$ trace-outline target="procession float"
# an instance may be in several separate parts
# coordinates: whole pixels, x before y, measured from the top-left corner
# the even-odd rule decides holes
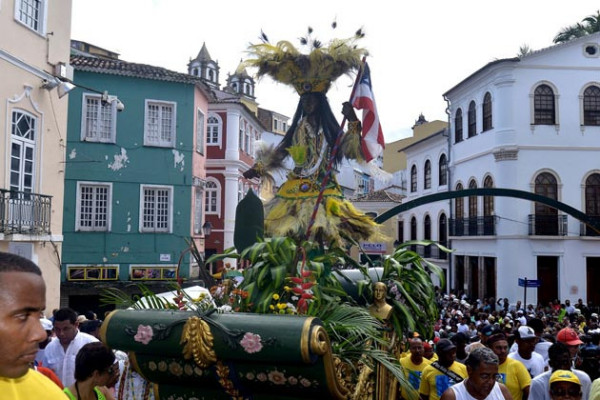
[[[241,271],[242,279],[227,279],[226,270],[221,280],[210,287],[210,294],[189,295],[181,281],[168,302],[147,292],[145,302],[132,303],[135,307],[113,311],[102,325],[101,338],[109,347],[128,352],[130,368],[147,382],[145,398],[150,390],[156,399],[395,399],[402,386],[417,399],[417,394],[405,380],[398,358],[402,350],[403,337],[414,331],[430,336],[437,312],[432,274],[443,282],[441,270],[411,250],[411,245],[437,245],[430,242],[401,243],[391,255],[363,265],[349,256],[348,249],[362,240],[372,240],[381,235],[377,224],[346,200],[333,172],[343,158],[354,159],[376,172],[374,161],[384,140],[378,123],[373,123],[375,109],[369,104],[370,76],[364,60],[368,52],[358,45],[364,34],[360,29],[352,37],[323,43],[314,37],[309,27],[298,48],[286,40],[272,45],[264,34],[261,43],[250,45],[247,66],[257,68],[257,74],[294,87],[301,98],[289,129],[279,145],[260,148],[255,163],[244,175],[246,179],[268,179],[272,170],[287,169],[287,178],[271,201],[264,205],[251,190],[238,207],[234,240],[236,246],[210,258],[206,263],[235,259],[248,266]],[[326,94],[332,83],[343,74],[356,74],[356,82],[349,101],[343,105],[344,120],[339,124],[330,109]],[[363,124],[355,115],[353,108],[363,109]],[[192,252],[202,263],[201,256],[192,244]]]

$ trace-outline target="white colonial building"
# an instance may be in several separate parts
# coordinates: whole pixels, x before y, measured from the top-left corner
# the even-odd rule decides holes
[[[543,195],[567,204],[592,216],[600,216],[600,34],[594,34],[533,52],[520,58],[495,60],[478,70],[445,93],[450,116],[448,190],[489,187],[516,189]],[[450,259],[449,288],[464,291],[475,297],[507,297],[513,302],[524,297],[524,289],[517,284],[520,277],[540,281],[541,287],[527,290],[527,303],[584,299],[597,305],[600,301],[600,292],[595,286],[600,280],[600,236],[571,216],[542,204],[508,197],[482,196],[453,200],[449,212],[449,245],[455,250]],[[427,173],[424,161],[428,156],[433,164],[441,156],[442,150],[432,145],[428,153],[415,160],[419,190]],[[437,205],[431,205],[429,211],[433,227],[441,210]],[[434,167],[431,191],[437,188]],[[418,229],[424,226],[422,219],[417,222]]]

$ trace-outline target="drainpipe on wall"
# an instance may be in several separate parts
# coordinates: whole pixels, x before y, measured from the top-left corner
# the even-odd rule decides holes
[[[446,102],[447,106],[445,110],[448,119],[447,136],[447,185],[449,192],[453,186],[452,185],[450,162],[451,160],[451,125],[450,102],[448,98],[444,95],[443,97]],[[446,293],[448,293],[453,279],[453,258],[451,252],[448,256],[448,280],[446,283]],[[447,226],[448,231],[451,223],[449,223],[453,216],[452,200],[449,198],[449,216]],[[452,242],[450,238],[450,232],[448,232],[447,237],[448,242],[447,246],[450,250],[452,247]]]

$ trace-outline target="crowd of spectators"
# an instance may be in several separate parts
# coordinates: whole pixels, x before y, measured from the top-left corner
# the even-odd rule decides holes
[[[520,300],[512,303],[506,298],[473,299],[463,294],[439,294],[436,300],[440,311],[439,319],[435,322],[433,336],[427,338],[417,333],[411,334],[410,344],[418,336],[417,344],[411,346],[411,352],[405,353],[404,357],[412,358],[412,369],[419,357],[412,354],[415,348],[422,348],[425,354],[428,347],[433,355],[423,355],[422,371],[433,363],[440,352],[435,346],[443,341],[443,352],[449,350],[448,342],[452,343],[451,350],[457,363],[466,364],[470,354],[477,348],[490,348],[497,357],[498,380],[508,389],[513,399],[553,399],[549,385],[552,372],[568,370],[577,378],[583,400],[600,400],[600,325],[597,307],[584,303],[581,298],[573,305],[568,298],[562,303],[558,299],[543,305],[522,304]],[[438,399],[450,387],[460,383],[461,379],[467,379],[467,374],[454,380],[450,377],[443,388],[432,389],[431,385],[419,381],[420,372],[412,370],[407,373],[414,388],[419,394],[421,399]],[[461,390],[466,390],[469,386],[462,385],[444,398],[460,397]],[[532,387],[536,394],[530,395]],[[404,398],[410,398],[405,393]]]

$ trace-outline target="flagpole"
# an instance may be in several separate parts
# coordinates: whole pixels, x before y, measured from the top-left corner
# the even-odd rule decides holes
[[[343,131],[347,118],[348,117],[344,116],[340,125],[340,130],[337,135],[335,143],[332,149],[325,176],[324,175],[319,194],[316,201],[307,229],[305,236],[305,240],[309,239],[313,225],[314,225],[319,206],[322,201],[325,189],[330,177],[334,161],[336,157],[339,146],[344,133]],[[360,67],[355,80],[350,96],[350,101],[351,103],[355,93],[364,72],[364,66],[367,58],[363,56]]]

